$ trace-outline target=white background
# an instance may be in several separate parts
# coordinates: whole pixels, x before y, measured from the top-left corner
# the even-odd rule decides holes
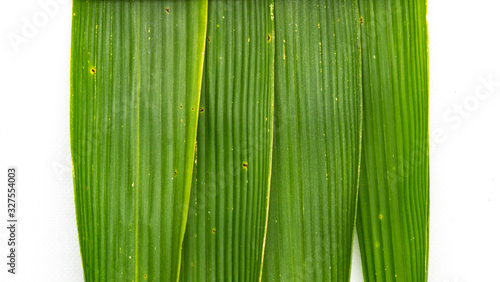
[[[49,14],[40,5],[52,0],[32,0],[14,1],[0,0],[0,184],[0,226],[0,281],[83,281],[75,219],[69,140],[69,74],[71,15],[71,0],[55,2],[57,10]],[[449,282],[478,281],[500,281],[500,177],[500,0],[428,0],[428,12],[430,51],[430,124],[431,152],[431,213],[429,281]],[[18,232],[18,273],[15,277],[6,273],[7,231],[3,223],[6,207],[6,168],[13,165],[18,168],[19,223]],[[359,249],[355,240],[352,281],[362,281]],[[36,30],[27,36],[21,32],[27,21],[37,21]],[[17,46],[9,40],[14,35],[23,36],[24,42]]]

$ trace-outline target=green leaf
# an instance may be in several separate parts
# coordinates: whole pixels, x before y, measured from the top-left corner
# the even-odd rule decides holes
[[[193,166],[206,31],[207,1],[91,1],[75,0],[73,11],[71,70],[71,140],[76,210],[81,253],[86,281],[138,281],[143,280],[176,281],[179,275],[181,247],[186,224]]]
[[[263,281],[349,281],[359,172],[362,114],[361,83],[361,61],[359,31],[359,15],[356,1],[344,0],[332,1],[276,0],[276,66],[275,123],[269,225],[266,246]]]
[[[200,110],[195,169],[187,228],[183,247],[181,281],[257,281],[260,277],[269,198],[273,131],[274,59],[273,10],[272,2],[268,0],[249,1],[245,0],[217,0],[209,2],[207,44]]]
[[[429,210],[428,96],[429,90],[426,9],[426,1],[386,0],[359,0],[360,12],[364,22],[361,26],[362,37],[364,116],[362,161],[358,213],[358,233],[365,281],[427,281]]]

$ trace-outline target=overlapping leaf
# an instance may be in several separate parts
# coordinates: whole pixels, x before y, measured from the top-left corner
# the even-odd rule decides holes
[[[427,281],[429,210],[428,97],[429,90],[426,9],[426,0],[409,0],[360,0],[360,13],[363,18],[362,30],[364,115],[362,164],[357,223],[365,281]]]
[[[176,281],[179,273],[181,247],[186,223],[192,175],[206,28],[207,0],[177,1],[92,1],[74,0],[73,19],[71,75],[71,142],[74,171],[74,188],[80,247],[86,281],[137,281],[147,279],[159,281]]]
[[[269,196],[273,123],[273,84],[274,50],[272,2],[267,0],[248,1],[242,0],[216,0],[209,2],[207,46],[200,110],[195,168],[187,230],[183,248],[181,281],[257,281],[260,275]]]
[[[385,280],[425,281],[427,274],[429,203],[428,114],[428,68],[426,12],[426,1],[382,0],[336,1],[266,0],[250,1],[238,0],[140,1],[74,0],[71,75],[71,140],[79,237],[86,281],[117,281],[147,279],[166,281],[181,281],[318,281],[347,281],[349,276],[361,150],[362,112],[364,112],[358,227],[365,281]],[[205,40],[207,45],[203,82],[201,87]]]
[[[359,16],[356,1],[328,1],[276,0],[276,32],[275,121],[269,226],[266,246],[263,281],[345,281],[349,280],[359,169],[362,113],[361,94],[361,65],[359,35]]]

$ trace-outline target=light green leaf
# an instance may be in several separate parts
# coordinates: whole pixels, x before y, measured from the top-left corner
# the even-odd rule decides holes
[[[427,281],[429,210],[428,97],[429,90],[426,9],[426,0],[359,0],[360,12],[364,22],[361,26],[362,36],[364,115],[362,163],[357,225],[365,281]]]
[[[345,281],[349,279],[359,171],[362,113],[361,84],[361,61],[359,31],[359,15],[356,1],[344,0],[332,1],[276,0],[276,65],[275,124],[269,224],[264,264],[263,281]]]
[[[176,281],[179,273],[181,248],[186,223],[192,175],[206,32],[207,1],[92,1],[74,0],[72,38],[71,71],[71,140],[76,210],[81,253],[86,281],[137,281],[141,280]]]
[[[194,177],[187,228],[184,243],[181,276],[181,281],[258,281],[261,270],[263,249],[267,218],[270,183],[273,125],[274,59],[273,8],[270,0],[215,0],[209,2],[207,46],[201,101]]]

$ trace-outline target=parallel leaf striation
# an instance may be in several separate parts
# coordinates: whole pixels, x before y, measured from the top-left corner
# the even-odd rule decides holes
[[[274,58],[273,9],[272,1],[266,0],[247,1],[243,0],[215,0],[209,2],[207,44],[201,100],[196,155],[194,166],[194,176],[187,229],[183,249],[181,281],[258,281],[261,268],[269,198],[273,128]]]
[[[362,161],[357,226],[365,281],[427,281],[429,232],[429,182],[428,127],[429,82],[428,47],[425,0],[385,0],[381,1],[367,0],[359,0],[360,13],[365,22],[361,25],[362,56],[363,60],[363,82],[364,116]]]
[[[349,279],[359,172],[362,113],[361,84],[361,62],[358,7],[356,1],[345,0],[327,1],[277,0],[275,12],[276,26],[275,119],[269,224],[263,274],[263,281],[345,281]]]
[[[181,248],[186,224],[193,166],[206,31],[207,1],[122,1],[98,0],[92,1],[74,0],[71,61],[71,142],[76,210],[81,254],[86,281],[137,281],[147,279],[159,281],[177,281],[179,272]]]

